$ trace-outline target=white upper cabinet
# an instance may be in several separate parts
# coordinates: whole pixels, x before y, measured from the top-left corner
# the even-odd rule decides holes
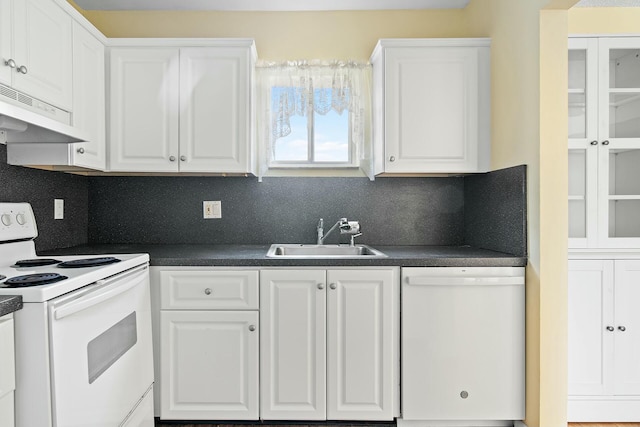
[[[253,71],[255,48],[252,40],[231,40],[225,41],[211,41],[206,45],[194,47],[174,46],[115,47],[111,49],[110,106],[110,170],[137,172],[188,172],[253,173],[252,146]]]
[[[489,119],[490,103],[490,39],[381,39],[371,57],[373,68],[373,104],[375,173],[447,173],[487,171],[489,167],[490,143],[490,123]]]
[[[0,81],[17,90],[68,111],[72,110],[72,18],[52,0],[0,0],[0,9],[2,24],[0,31],[0,69]]]
[[[185,48],[180,50],[180,171],[193,171],[248,172],[250,163],[251,117],[250,108],[252,62],[249,52],[245,47],[214,47],[210,48]]]
[[[73,112],[70,116],[70,124],[86,135],[86,142],[70,144],[66,143],[36,142],[10,144],[7,148],[7,156],[9,164],[26,165],[47,165],[59,170],[106,170],[106,148],[105,51],[105,38],[87,22],[80,23],[77,18],[72,21],[73,47],[72,67],[73,71]]]
[[[11,39],[12,41],[13,27],[12,0],[0,0],[0,83],[2,83],[10,86],[12,82],[13,69],[6,64],[13,56]]]
[[[640,60],[637,55],[640,48],[640,37],[620,37],[616,38],[594,38],[570,39],[569,48],[569,246],[576,248],[629,248],[640,247],[640,224],[637,220],[640,215],[640,159]]]
[[[110,54],[110,98],[109,103],[110,117],[108,138],[110,155],[109,166],[110,171],[165,172],[174,172],[178,170],[178,125],[179,63],[179,48],[112,48]]]
[[[103,43],[95,37],[78,23],[73,22],[73,70],[74,74],[73,109],[73,125],[89,134],[89,141],[68,146],[71,165],[93,169],[104,170],[106,166],[105,140],[106,136],[105,87],[105,49]]]

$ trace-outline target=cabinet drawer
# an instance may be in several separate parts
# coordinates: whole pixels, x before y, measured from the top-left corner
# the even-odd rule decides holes
[[[14,328],[13,315],[11,314],[0,318],[0,343],[3,343],[0,347],[0,397],[12,392],[15,388],[15,368],[14,345]]]
[[[253,310],[258,309],[258,270],[231,271],[193,270],[160,271],[161,295],[161,309],[194,309]]]

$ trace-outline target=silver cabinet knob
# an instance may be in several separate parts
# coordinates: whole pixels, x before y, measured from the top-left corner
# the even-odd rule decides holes
[[[187,159],[187,157],[183,155],[181,157],[180,155],[180,160],[182,161],[186,161]]]
[[[606,145],[605,146],[610,144],[610,141],[608,140],[604,140],[602,143],[602,145]]]
[[[17,68],[17,72],[21,73],[26,75],[28,71],[26,66],[23,65]]]
[[[252,332],[256,330],[256,326],[254,325],[249,325],[249,328],[248,326],[249,331],[253,331]]]
[[[317,288],[321,290],[324,289],[325,285],[322,283],[318,283],[317,286]]]
[[[598,145],[598,141],[596,140],[594,140],[590,142],[590,145],[594,145],[592,146]]]
[[[82,148],[78,148],[76,151],[78,152],[76,153],[83,154],[85,153],[85,149],[81,147]]]
[[[396,156],[390,156],[389,160],[390,162],[394,162],[396,160],[395,157]]]
[[[170,156],[169,159],[169,161],[174,162],[176,159],[176,157],[174,156]]]
[[[462,392],[461,390],[460,397],[464,399],[468,398],[469,394],[467,391],[463,390]]]
[[[331,289],[335,290],[337,287],[336,283],[331,283],[330,286]]]
[[[618,330],[620,330],[622,332],[626,331],[626,327],[624,326],[618,326]]]
[[[205,294],[207,295],[211,295],[212,291],[211,288],[206,288],[204,291]]]
[[[606,330],[612,332],[610,331],[614,331],[614,327],[612,326],[608,326],[607,325]]]
[[[4,62],[5,65],[10,67],[11,68],[16,68],[16,63],[13,59],[9,59]]]

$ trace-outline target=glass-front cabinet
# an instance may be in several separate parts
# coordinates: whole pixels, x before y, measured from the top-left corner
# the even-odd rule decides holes
[[[569,134],[569,248],[640,248],[640,38],[630,37],[611,37],[607,38],[574,38],[569,40],[569,86],[568,90]]]

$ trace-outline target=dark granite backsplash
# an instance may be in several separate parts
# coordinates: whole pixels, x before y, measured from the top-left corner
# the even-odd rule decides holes
[[[313,243],[316,239],[316,225],[319,218],[324,218],[326,232],[340,216],[360,221],[363,233],[356,241],[372,245],[436,245],[453,246],[466,245],[524,256],[527,252],[526,229],[526,166],[521,166],[467,177],[379,178],[372,182],[364,178],[266,178],[261,184],[254,178],[232,177],[125,177],[108,176],[88,177],[6,165],[6,146],[0,144],[0,202],[31,202],[40,231],[35,246],[40,251],[86,244],[136,243],[141,244],[238,244]],[[222,219],[202,219],[203,200],[220,200],[222,204]],[[65,220],[53,220],[53,198],[65,199]],[[347,242],[348,238],[337,233],[327,239],[327,243]]]
[[[356,241],[373,245],[463,245],[464,199],[464,178],[380,178],[373,182],[365,178],[265,178],[261,184],[254,178],[230,177],[90,177],[89,243],[194,244],[237,244],[314,243],[316,239],[316,225],[319,218],[324,218],[326,232],[340,216],[360,221],[363,233]],[[222,219],[202,219],[202,200],[221,200],[222,206]],[[327,239],[327,243],[338,242],[339,232]],[[342,236],[340,242],[348,242],[348,236]]]
[[[526,166],[518,166],[483,174],[473,175],[465,177],[464,201],[465,199],[464,240],[467,245],[496,251],[510,253],[522,257],[527,256],[527,241],[526,237],[527,227],[526,194]]]
[[[69,247],[87,243],[88,223],[88,181],[86,177],[57,172],[45,171],[23,167],[8,165],[6,161],[6,146],[0,143],[0,202],[27,202],[31,203],[36,219],[39,235],[35,241],[37,251]],[[54,198],[64,199],[64,220],[54,220]]]

